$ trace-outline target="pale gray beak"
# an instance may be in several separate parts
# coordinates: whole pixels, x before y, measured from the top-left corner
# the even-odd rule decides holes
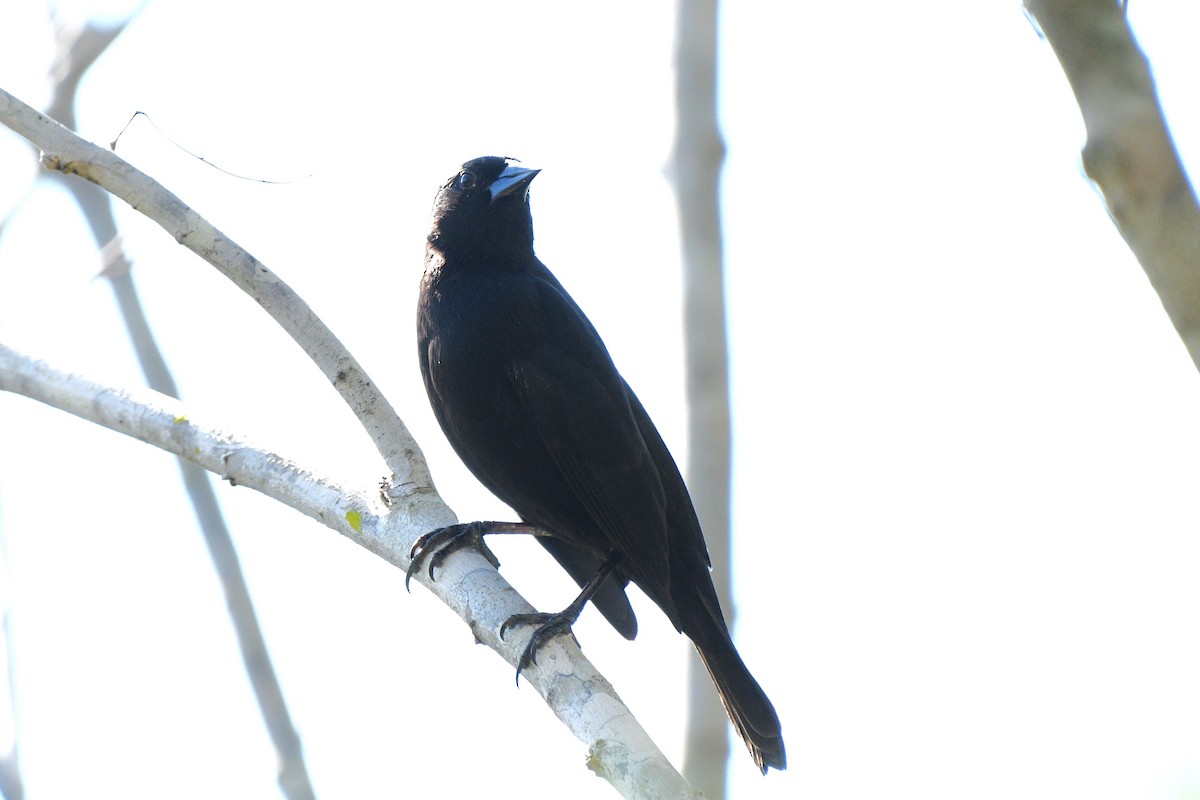
[[[541,171],[536,169],[529,169],[509,164],[491,184],[489,188],[492,202],[502,197],[526,189],[531,181]]]

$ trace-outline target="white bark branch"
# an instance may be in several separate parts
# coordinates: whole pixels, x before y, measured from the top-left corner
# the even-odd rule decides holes
[[[284,282],[156,182],[110,152],[87,142],[0,88],[0,121],[39,147],[43,166],[92,181],[129,203],[215,267],[261,304],[315,361],[356,414],[392,472],[386,501],[375,488],[347,488],[238,438],[191,419],[180,401],[148,391],[134,392],[104,386],[61,371],[0,345],[0,389],[22,394],[174,453],[239,485],[251,487],[294,508],[346,536],[403,570],[408,568],[410,547],[420,533],[456,522],[454,514],[437,495],[420,450],[395,411],[337,339]],[[588,766],[627,798],[699,798],[670,764],[605,680],[570,638],[559,637],[540,651],[537,664],[521,673],[571,732],[588,746]],[[497,633],[504,619],[533,610],[481,554],[462,550],[446,560],[434,583],[424,572],[413,576],[468,623],[475,637],[515,667],[527,638],[520,633],[502,641]]]

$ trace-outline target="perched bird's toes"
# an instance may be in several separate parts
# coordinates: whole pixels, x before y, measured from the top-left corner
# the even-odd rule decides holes
[[[486,525],[480,521],[444,527],[424,534],[417,539],[410,551],[410,564],[406,572],[405,586],[409,590],[411,578],[428,562],[428,575],[433,579],[435,569],[439,569],[449,555],[465,547],[473,546],[495,567],[499,568],[499,561],[484,542],[483,538],[486,533]]]
[[[510,617],[501,625],[500,635],[503,639],[506,632],[513,627],[532,625],[536,627],[519,660],[516,675],[518,682],[522,671],[535,663],[537,652],[554,637],[566,634],[572,634],[572,626],[579,615],[562,612],[553,614],[547,613],[516,614]]]
[[[508,630],[515,627],[535,625],[540,626],[545,624],[551,620],[555,615],[546,613],[530,613],[528,614],[516,614],[509,617],[500,627],[499,632],[501,639],[504,639]]]

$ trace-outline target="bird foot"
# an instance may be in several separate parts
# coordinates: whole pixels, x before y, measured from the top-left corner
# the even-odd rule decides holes
[[[410,580],[428,560],[428,575],[434,580],[434,569],[440,569],[444,561],[450,554],[466,547],[473,547],[495,567],[499,568],[500,562],[484,542],[483,538],[489,531],[490,523],[476,521],[469,523],[453,525],[433,530],[418,537],[410,551],[410,564],[406,573],[405,586],[410,591]]]
[[[572,635],[572,627],[579,615],[579,611],[571,607],[561,612],[553,613],[533,613],[512,615],[502,624],[499,632],[502,639],[510,628],[521,626],[537,626],[525,648],[518,662],[516,678],[518,683],[520,675],[523,670],[536,663],[536,653],[553,638],[564,634]]]

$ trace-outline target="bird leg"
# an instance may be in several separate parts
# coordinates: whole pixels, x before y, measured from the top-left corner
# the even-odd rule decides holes
[[[577,598],[565,609],[556,613],[536,613],[511,615],[502,625],[499,632],[502,639],[509,628],[524,625],[537,625],[517,665],[517,678],[518,682],[522,670],[536,663],[536,652],[553,637],[566,633],[571,633],[572,626],[578,618],[587,602],[591,599],[605,579],[611,575],[620,560],[620,554],[613,551],[604,560],[596,573],[583,588]]]
[[[428,574],[432,580],[435,567],[440,568],[446,557],[456,551],[469,546],[473,547],[495,567],[499,568],[500,562],[483,541],[485,535],[502,533],[545,534],[539,529],[526,524],[490,521],[477,521],[435,529],[417,538],[410,551],[410,564],[406,572],[405,589],[409,591],[410,578],[419,571],[428,559]]]

